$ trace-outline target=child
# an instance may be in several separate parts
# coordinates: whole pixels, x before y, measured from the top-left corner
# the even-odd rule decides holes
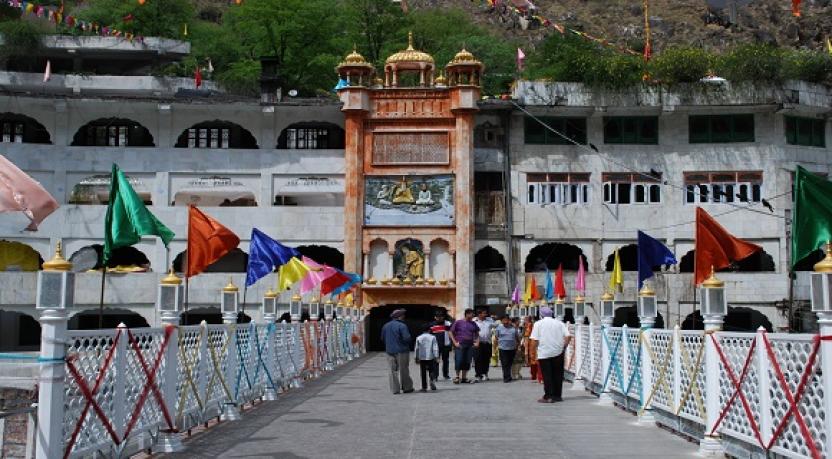
[[[430,333],[430,327],[424,327],[421,334],[416,338],[415,353],[415,360],[420,366],[420,370],[422,386],[421,392],[427,392],[427,376],[429,372],[431,390],[436,391],[435,381],[438,379],[438,362],[440,357],[438,343],[435,336]]]

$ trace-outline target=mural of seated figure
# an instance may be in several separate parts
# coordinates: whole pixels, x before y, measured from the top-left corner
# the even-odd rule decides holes
[[[426,183],[422,183],[420,189],[416,203],[418,205],[430,205],[434,204],[430,190],[428,188]]]
[[[405,177],[403,175],[401,182],[394,188],[392,204],[414,204],[414,199],[411,190],[406,181]]]

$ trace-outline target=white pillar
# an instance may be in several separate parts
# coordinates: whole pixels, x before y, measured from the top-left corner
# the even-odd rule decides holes
[[[370,257],[368,253],[364,253],[362,254],[363,260],[362,264],[363,268],[362,277],[365,281],[370,278],[373,277],[372,273],[370,271],[370,266],[369,259]]]
[[[429,251],[425,251],[424,256],[425,261],[424,264],[424,274],[423,278],[426,280],[431,278],[432,276],[431,261],[431,252]]]
[[[610,392],[606,382],[608,383],[607,373],[611,370],[610,366],[611,358],[611,350],[608,344],[609,339],[604,337],[612,326],[613,321],[613,317],[603,317],[600,332],[602,334],[601,339],[601,391],[599,395],[599,403],[603,405],[612,405],[612,399],[609,392]]]
[[[758,378],[756,390],[759,397],[759,407],[771,407],[771,399],[770,390],[772,382],[768,370],[771,365],[769,361],[764,340],[764,336],[766,332],[765,328],[761,326],[757,330],[756,337],[756,346],[753,364],[757,366],[757,378]],[[768,443],[773,431],[773,423],[770,409],[761,409],[759,413],[759,422],[758,426],[763,442]]]
[[[41,311],[40,322],[42,328],[40,357],[46,361],[40,368],[38,398],[38,417],[36,443],[36,458],[41,459],[47,459],[63,457],[63,422],[65,386],[65,365],[62,359],[66,358],[64,341],[67,337],[67,327],[68,319],[64,310],[49,309]],[[69,288],[74,288],[74,282],[72,282]]]
[[[649,395],[653,387],[653,364],[650,351],[650,347],[652,342],[652,329],[655,319],[653,318],[641,317],[642,334],[641,345],[641,392],[640,396],[642,403],[646,402]],[[640,407],[639,418],[640,423],[651,425],[655,425],[655,419],[650,402],[646,404]]]
[[[721,364],[716,346],[712,337],[718,342],[719,338],[717,334],[722,328],[724,316],[707,314],[704,319],[705,333],[704,339],[705,351],[705,432],[704,437],[700,441],[699,453],[706,456],[722,456],[725,452],[719,434],[710,435],[718,419],[720,408],[719,396],[720,392],[720,368]]]
[[[828,340],[823,340],[820,344],[820,350],[819,355],[822,375],[822,386],[825,394],[832,394],[832,341]],[[826,395],[823,400],[823,407],[828,419],[824,424],[824,429],[826,441],[825,450],[828,455],[832,448],[832,422],[829,421],[829,417],[832,412],[832,397]],[[826,337],[832,336],[832,312],[818,312],[819,336]]]
[[[238,365],[242,365],[244,362],[239,362],[237,356],[236,327],[237,313],[227,312],[223,314],[223,321],[227,330],[226,334],[228,341],[226,357],[226,367],[225,372],[226,381],[230,382],[236,380],[236,374],[238,370]],[[242,419],[242,418],[236,398],[233,400],[227,400],[223,408],[223,412],[221,415],[221,421],[237,421]],[[228,388],[232,391],[239,390],[230,384]]]
[[[388,274],[387,278],[391,280],[394,276],[394,253],[392,252],[388,252]]]
[[[583,368],[582,361],[582,336],[581,331],[584,325],[576,320],[576,324],[573,328],[574,332],[573,333],[574,350],[572,354],[572,358],[575,362],[572,389],[575,390],[582,390],[583,388],[581,384]]]
[[[678,324],[674,326],[671,344],[671,348],[667,351],[673,353],[672,359],[673,370],[672,375],[672,395],[672,407],[679,407],[681,400],[682,383],[681,378],[681,366],[682,362],[681,351],[681,342],[682,344],[681,331]]]

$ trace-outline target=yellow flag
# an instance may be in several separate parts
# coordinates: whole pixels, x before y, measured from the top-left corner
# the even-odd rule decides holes
[[[292,285],[303,279],[310,270],[310,267],[294,256],[285,264],[280,266],[278,272],[278,289],[282,291],[290,289]]]
[[[527,278],[525,284],[524,292],[522,298],[524,303],[528,304],[530,302],[532,293],[531,291],[530,280],[527,275]]]
[[[610,291],[616,291],[623,292],[623,274],[620,260],[618,251],[616,248],[615,254],[613,271],[612,271],[609,284]]]
[[[828,37],[826,41],[827,48],[830,54],[832,54],[832,40]]]

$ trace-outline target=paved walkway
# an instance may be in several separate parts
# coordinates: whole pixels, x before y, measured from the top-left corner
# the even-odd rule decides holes
[[[584,391],[571,390],[566,383],[563,403],[543,405],[535,402],[542,394],[542,386],[525,380],[504,384],[499,377],[499,368],[491,368],[492,380],[481,384],[455,385],[441,380],[437,392],[392,395],[388,388],[386,360],[382,354],[371,354],[306,385],[302,390],[281,395],[279,401],[267,403],[245,413],[243,421],[223,424],[196,435],[186,442],[187,452],[165,457],[186,458],[339,458],[457,458],[471,457],[516,458],[694,458],[697,446],[654,426],[638,426],[634,416],[616,408],[599,406],[595,397]],[[410,365],[415,383],[419,386],[417,367]]]

